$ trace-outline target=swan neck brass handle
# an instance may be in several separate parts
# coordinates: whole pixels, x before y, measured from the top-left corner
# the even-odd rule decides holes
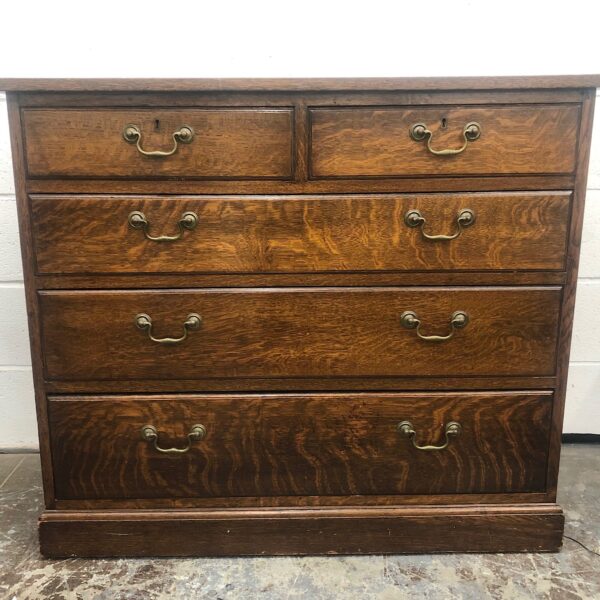
[[[163,448],[158,445],[158,431],[156,427],[152,425],[147,425],[142,428],[141,433],[142,439],[153,444],[154,448],[158,451],[162,453],[180,454],[187,453],[191,448],[192,442],[202,440],[206,435],[207,431],[204,425],[200,424],[197,424],[192,427],[187,435],[188,441],[186,446],[181,448],[171,447],[173,448]]]
[[[189,144],[194,140],[195,133],[191,126],[185,125],[173,132],[172,137],[174,144],[172,149],[168,151],[157,150],[149,151],[145,150],[141,147],[142,141],[142,135],[140,127],[134,124],[127,124],[122,133],[124,140],[128,143],[135,144],[137,149],[142,155],[150,157],[165,157],[173,155],[178,149],[180,143]]]
[[[425,451],[439,451],[447,448],[450,442],[451,438],[459,436],[462,431],[461,425],[457,422],[451,421],[446,424],[445,429],[445,442],[441,445],[437,446],[433,445],[419,445],[416,440],[416,432],[411,422],[409,421],[403,421],[398,424],[397,429],[399,433],[410,438],[414,447],[418,450]]]
[[[410,136],[413,140],[418,141],[427,140],[427,148],[429,152],[437,156],[449,156],[459,154],[466,150],[469,143],[478,139],[481,135],[481,126],[476,122],[468,122],[463,129],[463,133],[464,143],[459,149],[449,149],[437,150],[433,149],[431,145],[433,134],[424,123],[417,123],[411,126],[409,130]]]
[[[451,330],[448,334],[443,336],[437,335],[423,335],[420,330],[422,324],[416,313],[412,311],[406,311],[401,314],[400,321],[402,326],[406,329],[415,330],[419,338],[426,341],[439,342],[450,339],[454,334],[456,330],[466,327],[469,322],[469,317],[467,313],[463,311],[457,311],[452,314],[450,325]]]
[[[169,242],[179,240],[182,236],[185,230],[192,230],[198,225],[198,217],[196,213],[189,211],[182,214],[178,222],[178,232],[171,236],[167,235],[153,236],[149,233],[150,224],[144,213],[140,211],[132,211],[128,217],[128,222],[131,228],[142,230],[146,239],[156,242]]]
[[[432,240],[453,240],[460,236],[464,228],[471,226],[475,221],[475,213],[470,209],[460,209],[456,216],[457,230],[452,235],[431,235],[425,232],[424,228],[426,220],[418,209],[412,209],[407,211],[404,217],[405,224],[409,227],[413,228],[420,227],[421,234],[425,239]]]
[[[144,313],[136,314],[134,321],[137,328],[143,331],[146,331],[150,340],[156,343],[166,345],[171,345],[180,343],[187,339],[189,331],[194,331],[199,329],[202,322],[202,318],[199,314],[193,313],[189,314],[183,324],[183,334],[177,338],[165,337],[167,338],[157,338],[153,336],[152,331],[153,324],[150,316]]]

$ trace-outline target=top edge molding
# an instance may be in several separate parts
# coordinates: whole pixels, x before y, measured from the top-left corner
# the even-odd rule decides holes
[[[116,78],[112,79],[98,78],[73,79],[65,78],[16,78],[0,79],[0,91],[20,92],[154,92],[249,91],[314,92],[327,91],[438,91],[463,90],[564,89],[600,88],[600,74],[576,75],[493,77],[425,77],[395,78],[245,78],[170,79],[156,78],[146,79]]]

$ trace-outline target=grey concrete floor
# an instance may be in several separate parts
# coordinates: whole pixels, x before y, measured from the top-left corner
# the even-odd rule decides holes
[[[43,506],[38,455],[0,455],[0,597],[19,600],[40,599],[48,600],[203,599],[353,599],[359,600],[382,599],[537,599],[567,600],[576,599],[600,599],[600,558],[566,538],[559,554],[517,554],[401,556],[239,558],[235,559],[185,559],[45,560],[38,553],[36,519]],[[559,500],[566,512],[566,533],[600,553],[600,445],[568,445],[563,448]]]

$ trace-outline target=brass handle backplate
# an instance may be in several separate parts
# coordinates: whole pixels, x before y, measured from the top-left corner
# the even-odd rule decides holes
[[[407,436],[411,439],[413,445],[416,449],[424,451],[437,451],[442,450],[448,447],[451,438],[460,435],[462,431],[461,425],[457,422],[452,421],[447,423],[445,427],[445,443],[439,446],[431,445],[419,445],[416,440],[416,432],[411,422],[409,421],[403,421],[398,424],[397,429],[400,434]]]
[[[431,145],[433,135],[425,123],[417,123],[411,126],[409,130],[410,136],[413,140],[418,141],[427,140],[427,149],[433,154],[439,156],[447,156],[460,154],[466,149],[469,143],[478,139],[481,134],[481,126],[476,122],[471,122],[464,125],[463,132],[464,143],[459,149],[447,149],[437,150],[433,149]]]
[[[195,424],[187,435],[188,441],[186,446],[182,448],[161,448],[158,444],[158,433],[157,428],[152,425],[147,425],[142,428],[141,433],[142,439],[153,444],[154,448],[161,453],[169,453],[182,454],[188,452],[190,449],[193,441],[199,441],[205,438],[207,432],[205,426],[201,424]]]
[[[136,327],[143,331],[146,331],[150,340],[156,343],[167,345],[181,343],[187,338],[189,331],[194,331],[200,328],[202,321],[202,317],[195,313],[189,314],[183,324],[183,332],[182,336],[175,338],[168,337],[164,338],[157,338],[152,335],[152,320],[150,316],[144,313],[140,313],[135,316],[134,322]]]
[[[198,218],[195,212],[184,212],[178,222],[178,231],[175,235],[169,236],[167,235],[153,236],[149,233],[150,224],[144,213],[140,211],[132,211],[128,217],[128,222],[131,227],[135,229],[141,229],[148,240],[156,242],[168,242],[177,240],[181,238],[185,230],[192,230],[198,225]]]
[[[149,151],[145,150],[141,147],[142,139],[141,129],[137,125],[131,124],[127,124],[123,131],[123,137],[125,141],[131,144],[136,144],[136,148],[142,155],[152,157],[165,157],[173,155],[177,151],[179,142],[188,144],[193,141],[195,133],[192,127],[185,125],[173,132],[172,137],[174,144],[172,149],[168,151],[157,150]]]
[[[469,322],[469,317],[467,313],[463,311],[458,311],[454,312],[451,318],[450,325],[451,330],[446,336],[434,335],[423,335],[420,330],[422,324],[416,313],[412,311],[406,311],[401,314],[400,321],[402,326],[406,329],[411,329],[416,330],[418,337],[426,341],[438,342],[450,339],[454,334],[456,330],[466,327]]]
[[[422,215],[420,211],[416,209],[412,209],[407,211],[404,217],[405,224],[409,227],[413,228],[420,227],[421,233],[423,237],[429,240],[451,240],[460,236],[464,228],[472,225],[475,221],[475,213],[470,209],[460,209],[456,217],[457,228],[456,232],[450,235],[431,235],[425,232],[424,227],[426,223],[426,219]]]

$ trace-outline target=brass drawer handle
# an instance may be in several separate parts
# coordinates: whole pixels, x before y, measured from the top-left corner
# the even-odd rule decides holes
[[[475,213],[469,209],[460,209],[456,217],[457,229],[455,233],[451,235],[432,235],[428,234],[423,230],[426,223],[426,219],[422,215],[420,211],[416,209],[410,209],[405,215],[404,220],[406,225],[411,228],[420,227],[422,236],[429,240],[453,240],[460,236],[464,228],[472,225],[475,221]]]
[[[151,442],[156,450],[162,453],[173,453],[182,454],[188,452],[190,449],[193,441],[199,441],[205,438],[207,432],[205,426],[201,424],[196,424],[191,429],[189,433],[187,434],[188,442],[186,446],[182,448],[161,448],[158,444],[158,430],[152,425],[147,425],[142,428],[141,433],[142,439],[148,442]]]
[[[457,422],[452,421],[447,423],[445,427],[445,443],[439,446],[431,445],[419,445],[416,440],[416,432],[411,422],[409,421],[403,421],[398,424],[397,429],[399,433],[409,437],[411,440],[414,447],[419,450],[426,451],[437,451],[442,450],[448,447],[451,438],[459,436],[462,431],[461,425]]]
[[[134,320],[136,327],[143,331],[147,331],[150,340],[156,343],[167,345],[181,343],[187,338],[189,331],[194,331],[200,328],[202,321],[202,317],[195,313],[189,314],[183,324],[183,335],[178,338],[155,338],[152,334],[152,320],[150,316],[144,313],[137,314]]]
[[[127,124],[123,131],[123,137],[125,141],[131,144],[136,144],[136,148],[142,155],[152,157],[165,157],[173,155],[177,151],[179,142],[188,144],[193,141],[195,133],[193,129],[189,126],[185,125],[173,132],[172,137],[174,144],[173,148],[169,151],[153,150],[155,151],[146,151],[141,147],[142,135],[140,128],[136,125],[132,124]]]
[[[178,222],[178,233],[172,236],[165,235],[157,236],[150,235],[149,230],[150,225],[144,213],[140,211],[132,211],[128,217],[128,222],[131,227],[135,229],[141,229],[148,240],[156,242],[166,242],[175,241],[181,238],[185,230],[192,230],[198,225],[198,218],[195,212],[184,212]]]
[[[469,318],[466,312],[460,311],[454,312],[451,318],[450,325],[451,330],[450,333],[444,336],[434,335],[424,335],[420,332],[421,324],[422,324],[416,313],[412,311],[406,311],[401,314],[400,320],[403,328],[416,330],[418,337],[426,341],[440,342],[450,339],[454,334],[456,330],[466,327],[469,322]]]
[[[409,132],[412,139],[416,141],[421,141],[427,138],[427,148],[433,155],[442,156],[456,155],[462,153],[467,147],[469,142],[477,140],[481,134],[481,126],[476,122],[471,122],[466,124],[463,130],[464,143],[460,149],[450,149],[436,150],[431,147],[431,143],[433,134],[424,123],[418,123],[411,126]]]

